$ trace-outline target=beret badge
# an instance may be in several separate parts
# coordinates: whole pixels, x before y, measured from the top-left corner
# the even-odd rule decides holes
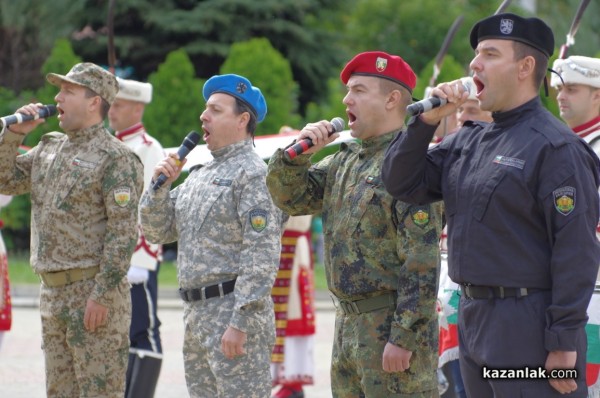
[[[509,19],[501,19],[500,24],[500,29],[501,33],[506,34],[511,34],[513,30],[513,20]]]
[[[239,82],[236,88],[236,91],[241,94],[244,94],[247,89],[247,87],[245,83],[244,82]]]
[[[376,60],[376,68],[378,72],[383,72],[387,67],[387,60],[386,58],[378,57]]]

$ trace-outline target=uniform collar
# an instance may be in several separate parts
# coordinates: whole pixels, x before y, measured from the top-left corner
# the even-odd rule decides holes
[[[216,159],[223,160],[233,156],[241,152],[246,151],[252,151],[253,149],[252,144],[252,140],[249,138],[247,138],[224,147],[214,151],[211,151],[211,155]]]
[[[579,137],[583,138],[592,133],[593,132],[600,130],[600,114],[599,116],[581,125],[575,127],[573,130]]]
[[[101,132],[105,132],[104,123],[102,122],[98,123],[98,124],[79,130],[64,133],[69,137],[69,141],[76,143],[80,141],[88,141],[96,136]]]
[[[359,155],[364,156],[370,156],[378,152],[382,149],[387,148],[393,139],[402,129],[398,129],[387,133],[366,139],[361,141],[358,147],[358,151]]]
[[[115,134],[116,138],[117,138],[122,141],[132,138],[137,135],[142,134],[145,130],[143,124],[140,122],[126,129],[121,131],[117,131]]]
[[[538,95],[531,100],[511,110],[504,112],[497,112],[491,113],[495,124],[499,127],[505,127],[514,125],[521,120],[526,117],[526,115],[536,110],[541,107],[541,100]]]

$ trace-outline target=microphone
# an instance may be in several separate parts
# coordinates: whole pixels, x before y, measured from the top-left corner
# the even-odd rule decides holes
[[[433,96],[414,103],[407,106],[406,111],[408,116],[417,116],[430,110],[445,105],[448,100],[439,98],[440,97]],[[462,81],[463,89],[470,94],[473,89],[472,84],[468,82]]]
[[[55,105],[44,105],[38,109],[38,115],[29,115],[18,113],[0,118],[0,128],[9,126],[13,124],[17,124],[41,118],[45,118],[51,116],[56,115],[57,109]]]
[[[188,155],[190,151],[194,149],[198,143],[200,139],[200,134],[195,131],[191,131],[185,138],[177,152],[180,161],[184,159]],[[169,178],[162,173],[161,173],[155,182],[152,187],[154,191],[158,190],[165,182]]]
[[[284,155],[287,160],[291,160],[302,153],[307,150],[314,145],[310,138],[306,138],[298,142],[297,142],[290,147],[285,150]],[[330,122],[333,127],[333,131],[329,132],[329,135],[339,132],[343,130],[345,126],[345,121],[339,117],[334,117]]]

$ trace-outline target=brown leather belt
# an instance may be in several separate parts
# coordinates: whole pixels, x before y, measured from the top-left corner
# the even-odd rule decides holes
[[[179,288],[179,294],[183,301],[189,302],[193,301],[204,300],[215,297],[222,297],[230,293],[234,290],[236,279],[232,280],[213,285],[202,287],[201,288],[185,289]]]
[[[68,285],[78,281],[92,279],[100,270],[99,266],[96,266],[88,268],[79,268],[60,271],[52,272],[45,272],[38,274],[43,285],[47,287],[58,287]]]
[[[462,293],[465,297],[472,299],[485,299],[517,297],[518,298],[527,296],[530,294],[546,290],[548,289],[532,288],[519,288],[496,286],[486,286],[464,285],[460,285]]]
[[[380,294],[370,297],[353,300],[349,299],[340,299],[331,292],[331,297],[336,308],[342,311],[345,315],[366,313],[385,308],[394,308],[396,304],[396,292],[392,291],[386,291]]]

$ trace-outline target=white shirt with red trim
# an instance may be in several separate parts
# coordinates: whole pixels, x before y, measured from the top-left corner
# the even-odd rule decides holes
[[[116,132],[115,136],[119,139],[137,154],[144,166],[144,191],[148,188],[153,175],[156,164],[166,156],[162,145],[154,138],[147,133],[142,123],[138,123],[122,131]],[[153,271],[156,270],[157,263],[160,259],[161,249],[160,245],[147,242],[140,229],[138,240],[134,253],[131,260],[131,265]]]

